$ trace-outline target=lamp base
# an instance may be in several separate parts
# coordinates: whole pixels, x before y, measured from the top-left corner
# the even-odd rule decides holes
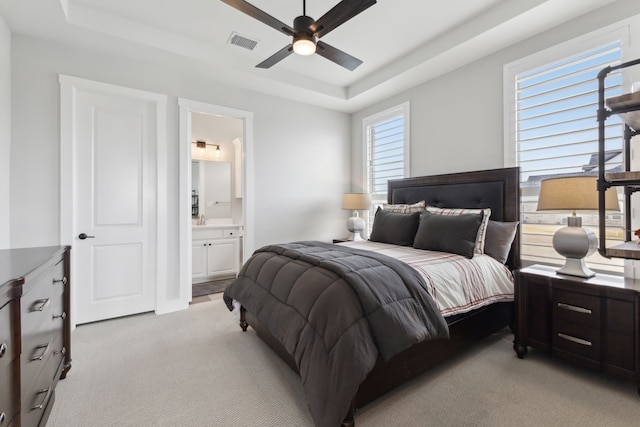
[[[562,274],[580,277],[587,278],[595,276],[596,273],[589,269],[585,264],[584,259],[572,258],[566,258],[565,263],[561,268],[556,270],[557,273]]]
[[[364,240],[361,234],[365,227],[365,223],[364,219],[358,216],[356,211],[356,216],[350,217],[347,221],[347,228],[351,234],[347,240],[353,241]]]
[[[598,240],[594,232],[581,226],[581,217],[569,217],[567,222],[569,225],[556,231],[553,237],[553,247],[559,254],[566,257],[564,266],[557,270],[558,273],[581,277],[592,277],[596,273],[585,266],[584,258],[594,253],[597,250]]]

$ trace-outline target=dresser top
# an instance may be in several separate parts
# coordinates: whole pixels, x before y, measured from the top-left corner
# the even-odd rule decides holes
[[[9,282],[26,276],[33,273],[55,256],[62,253],[67,248],[64,246],[49,246],[47,247],[24,248],[0,250],[0,287]]]
[[[628,289],[640,292],[640,280],[621,276],[597,273],[594,277],[584,278],[563,274],[559,274],[555,271],[560,267],[556,267],[536,264],[519,270],[522,273],[538,275],[564,281],[599,286],[604,286],[612,288]]]

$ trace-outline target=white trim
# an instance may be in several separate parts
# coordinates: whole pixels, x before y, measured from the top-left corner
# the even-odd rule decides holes
[[[247,260],[254,250],[253,170],[253,112],[241,110],[179,98],[178,103],[180,110],[180,128],[179,165],[179,246],[180,250],[179,271],[180,293],[181,299],[186,298],[187,303],[191,300],[192,282],[192,256],[191,199],[191,130],[190,113],[193,112],[240,119],[244,124],[242,158],[242,168],[244,175],[242,182],[243,188],[243,208],[244,230],[242,259]]]
[[[175,302],[170,296],[167,278],[168,261],[167,256],[168,235],[167,190],[167,166],[166,111],[167,99],[165,95],[59,74],[60,92],[60,243],[71,246],[77,233],[75,210],[77,202],[74,186],[75,178],[75,139],[73,134],[74,108],[75,92],[79,89],[84,91],[118,96],[145,101],[155,104],[156,116],[156,177],[157,181],[156,198],[156,269],[155,273],[156,295],[155,312],[159,314],[174,310]],[[74,316],[76,299],[73,285],[71,296],[72,301],[71,324],[75,327]],[[78,277],[75,273],[74,251],[71,250],[71,277]]]

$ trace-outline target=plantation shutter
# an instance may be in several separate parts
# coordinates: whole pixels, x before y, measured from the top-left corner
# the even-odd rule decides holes
[[[515,123],[516,161],[521,170],[522,220],[522,260],[560,264],[565,260],[552,248],[552,237],[555,230],[565,225],[568,213],[536,212],[540,181],[547,178],[562,176],[587,175],[597,176],[598,124],[596,119],[597,107],[597,73],[606,66],[620,63],[622,58],[621,43],[615,42],[519,73],[515,79]],[[622,141],[623,125],[618,117],[606,121],[606,169],[613,171],[622,169]],[[622,262],[618,260],[609,260],[596,253],[587,259],[589,267],[614,271],[622,271]],[[622,76],[618,73],[607,79],[606,97],[622,94]],[[622,214],[612,215],[607,225],[612,239],[621,238]],[[598,236],[598,213],[578,213],[583,219],[583,225],[593,229]]]
[[[372,198],[372,207],[366,216],[369,233],[373,222],[373,216],[378,206],[387,202],[387,181],[391,179],[399,179],[408,175],[408,140],[407,136],[408,106],[405,104],[378,115],[365,119],[364,125],[366,152],[366,187]]]

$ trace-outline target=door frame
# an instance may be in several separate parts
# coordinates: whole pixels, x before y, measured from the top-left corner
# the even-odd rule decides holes
[[[179,265],[180,295],[191,300],[192,293],[192,237],[191,194],[192,183],[191,168],[191,126],[190,113],[198,113],[233,118],[242,120],[244,124],[242,157],[243,215],[244,230],[242,259],[246,260],[253,250],[253,207],[251,203],[253,199],[253,114],[252,112],[180,98],[178,102],[180,111],[179,186],[179,234],[180,256]]]
[[[156,132],[155,151],[156,171],[156,247],[155,255],[156,275],[156,291],[155,312],[159,314],[183,308],[171,295],[167,282],[168,219],[167,202],[167,141],[166,134],[167,122],[166,113],[167,99],[165,95],[59,74],[60,94],[60,241],[62,245],[73,245],[78,233],[76,212],[77,200],[74,183],[76,178],[74,153],[77,142],[72,128],[76,119],[75,114],[74,96],[77,91],[83,91],[128,98],[146,102],[155,105]],[[71,325],[75,328],[76,287],[71,286]],[[71,255],[71,278],[76,277],[75,271],[77,267],[73,249]]]

